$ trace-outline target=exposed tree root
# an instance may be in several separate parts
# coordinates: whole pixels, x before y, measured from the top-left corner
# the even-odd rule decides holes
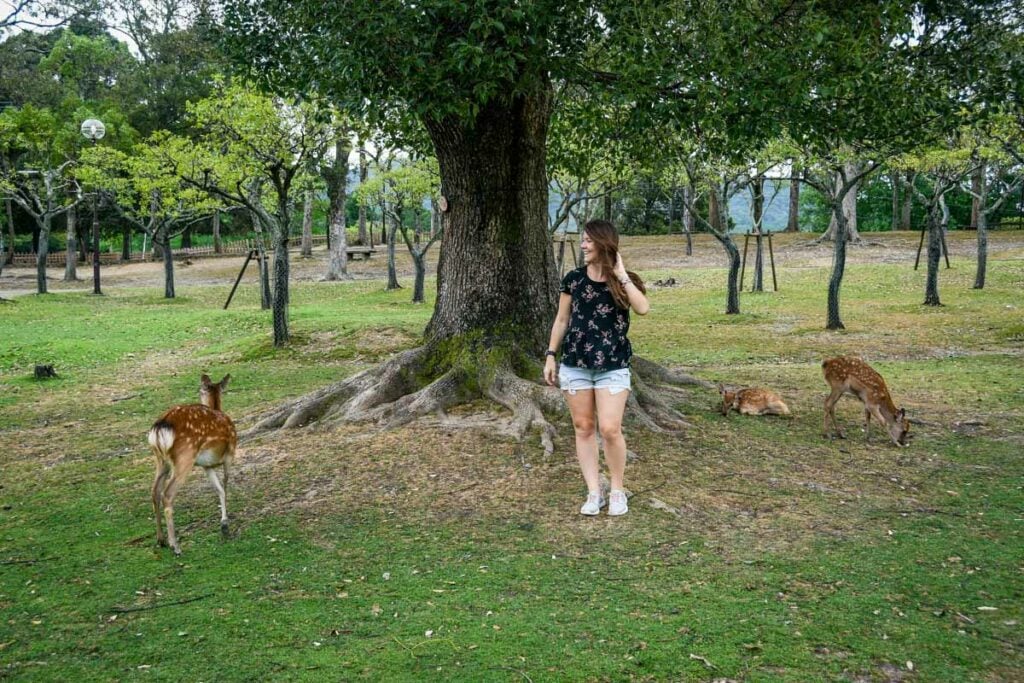
[[[329,425],[344,422],[373,422],[383,428],[399,427],[418,418],[435,414],[449,420],[445,412],[452,407],[480,398],[487,398],[511,411],[511,433],[521,442],[534,427],[540,431],[540,442],[546,454],[553,453],[556,429],[544,414],[566,414],[566,407],[558,389],[521,377],[512,363],[513,351],[504,355],[488,350],[476,356],[464,353],[444,363],[437,362],[443,356],[436,347],[425,345],[399,354],[380,365],[291,401],[257,418],[256,424],[241,434],[245,440],[273,430],[299,428],[317,424]],[[684,387],[699,387],[714,390],[713,384],[640,358],[633,358],[633,385],[626,417],[651,430],[676,432],[691,426],[672,405],[690,398]],[[528,373],[536,377],[542,373],[539,363],[528,361]]]

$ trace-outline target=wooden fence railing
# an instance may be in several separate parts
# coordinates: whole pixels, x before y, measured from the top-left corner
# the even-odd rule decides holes
[[[229,242],[223,242],[221,252],[217,254],[213,246],[204,246],[173,250],[174,259],[217,257],[245,255],[252,246],[252,240],[237,240]],[[36,252],[16,252],[13,258],[12,265],[30,267],[36,265]],[[63,250],[47,253],[47,267],[59,267],[65,265],[67,253]],[[119,263],[124,262],[120,252],[101,252],[100,257],[101,264]],[[153,250],[148,250],[144,252],[132,252],[129,261],[154,260]],[[326,235],[314,235],[312,239],[314,247],[326,244]],[[92,251],[87,251],[85,260],[78,259],[80,264],[92,264]],[[292,249],[298,247],[298,240],[291,240]]]

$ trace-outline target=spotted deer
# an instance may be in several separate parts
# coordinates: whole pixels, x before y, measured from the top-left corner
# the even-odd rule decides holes
[[[173,505],[178,489],[187,479],[194,465],[204,468],[209,479],[218,494],[221,513],[221,533],[226,538],[228,534],[228,519],[226,505],[226,492],[229,468],[237,447],[237,434],[231,419],[221,409],[221,396],[231,377],[227,374],[219,383],[213,383],[207,374],[202,374],[200,388],[200,404],[177,405],[165,412],[154,424],[148,434],[148,441],[156,458],[156,471],[152,491],[152,501],[156,519],[158,546],[170,545],[176,555],[182,554],[173,523]],[[223,468],[223,484],[219,481],[215,470],[218,466]],[[166,516],[166,539],[163,532],[162,516]]]
[[[822,365],[824,377],[831,388],[831,393],[825,400],[824,433],[827,439],[832,435],[829,429],[829,418],[839,438],[845,438],[836,421],[834,410],[835,404],[845,392],[858,398],[864,405],[865,435],[866,441],[870,441],[870,421],[872,416],[885,427],[890,437],[897,446],[908,446],[909,423],[904,408],[897,409],[893,402],[885,382],[881,375],[860,358],[853,356],[840,356],[823,361]]]
[[[722,398],[721,413],[727,417],[732,409],[744,415],[779,415],[786,416],[790,415],[790,410],[783,400],[774,392],[768,389],[759,387],[754,387],[731,390],[719,383],[718,388]]]

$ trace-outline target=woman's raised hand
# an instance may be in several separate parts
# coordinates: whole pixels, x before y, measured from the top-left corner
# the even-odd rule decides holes
[[[616,261],[613,270],[615,276],[620,280],[628,276],[620,253],[616,253]]]

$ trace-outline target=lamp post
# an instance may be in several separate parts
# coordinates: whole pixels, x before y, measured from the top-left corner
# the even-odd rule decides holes
[[[93,279],[95,295],[102,295],[100,284],[99,226],[98,217],[98,203],[96,193],[93,194],[93,220],[92,224],[93,258]],[[105,126],[99,119],[88,119],[81,124],[81,132],[83,136],[92,141],[94,147],[99,139],[105,135]]]

